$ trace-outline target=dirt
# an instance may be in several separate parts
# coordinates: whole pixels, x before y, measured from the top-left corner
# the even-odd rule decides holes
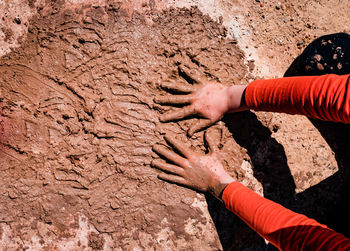
[[[102,238],[97,234],[93,232],[91,234],[90,232],[89,239],[89,247],[90,247],[95,250],[102,250],[104,246],[104,242],[105,242],[103,238],[102,236]]]
[[[212,197],[199,195],[190,190],[160,181],[156,177],[158,171],[151,168],[150,163],[154,156],[152,145],[157,142],[165,143],[161,135],[170,130],[196,151],[205,151],[202,132],[195,134],[191,140],[186,137],[186,131],[197,118],[165,124],[159,122],[158,115],[173,108],[159,106],[153,102],[154,95],[167,93],[159,87],[162,81],[187,81],[178,71],[179,65],[224,84],[244,84],[256,78],[282,75],[297,54],[321,31],[307,37],[307,31],[315,30],[317,18],[307,15],[308,10],[314,3],[304,6],[301,0],[293,4],[285,2],[278,4],[266,2],[262,6],[255,1],[220,1],[212,6],[208,3],[192,7],[192,1],[90,1],[32,1],[27,5],[20,1],[8,6],[4,26],[7,30],[0,61],[0,191],[0,250],[153,250],[265,250],[266,243]],[[345,141],[335,131],[343,132],[346,128],[324,128],[302,117],[279,114],[248,112],[229,116],[211,128],[222,151],[225,167],[235,178],[259,193],[299,212],[304,213],[347,234],[342,218],[348,209],[342,204],[350,188],[344,184],[349,174],[344,168],[350,161],[344,157]],[[290,30],[279,30],[279,18]],[[303,17],[291,20],[298,12]],[[17,6],[27,14],[21,16]],[[286,40],[281,42],[275,40],[279,36]],[[270,62],[268,71],[265,62]]]
[[[130,248],[129,238],[144,248],[156,246],[156,239],[162,229],[169,228],[171,239],[184,238],[183,247],[187,247],[193,238],[202,238],[206,246],[219,246],[218,237],[214,234],[209,238],[200,233],[192,234],[185,230],[186,221],[191,220],[191,224],[213,229],[210,222],[193,203],[197,198],[195,193],[160,181],[156,177],[156,171],[149,167],[153,154],[151,148],[154,143],[163,141],[161,135],[166,131],[172,131],[185,140],[186,128],[197,119],[176,123],[161,124],[157,117],[167,109],[153,103],[153,97],[159,93],[165,93],[158,85],[163,81],[186,81],[178,74],[178,65],[183,65],[208,77],[224,83],[242,83],[248,71],[243,61],[244,56],[234,40],[226,40],[226,29],[196,9],[170,9],[163,12],[149,13],[153,16],[151,26],[141,14],[133,13],[131,19],[118,4],[103,7],[87,5],[71,9],[62,9],[62,3],[51,3],[38,11],[37,15],[30,21],[27,38],[21,47],[3,57],[0,61],[3,123],[4,133],[9,138],[3,138],[1,143],[2,189],[7,192],[2,195],[1,221],[11,227],[13,240],[32,241],[29,237],[24,236],[32,221],[39,221],[59,239],[74,237],[74,230],[79,228],[79,215],[87,216],[89,222],[100,233],[106,233],[112,237],[112,247]],[[105,242],[90,234],[88,246],[101,249]],[[201,132],[192,142],[193,147],[204,150]],[[224,149],[235,144],[227,132],[221,143]],[[55,244],[42,237],[42,248],[55,248]],[[42,236],[40,229],[36,226],[31,229],[31,235]],[[245,151],[236,145],[237,158],[243,156]],[[147,242],[140,241],[140,232],[146,235]],[[21,245],[15,241],[11,245]],[[239,162],[233,166],[239,168]]]

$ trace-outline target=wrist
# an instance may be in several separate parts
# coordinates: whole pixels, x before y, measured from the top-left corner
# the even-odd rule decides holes
[[[212,194],[214,196],[220,200],[221,200],[221,196],[225,188],[231,183],[235,181],[229,174],[227,174],[224,176],[219,178],[218,180],[214,181],[210,189],[210,191]]]
[[[245,98],[244,96],[247,85],[231,85],[233,86],[229,86],[226,91],[227,101],[227,111],[224,113],[237,112],[247,110],[248,110],[248,107],[246,105]]]

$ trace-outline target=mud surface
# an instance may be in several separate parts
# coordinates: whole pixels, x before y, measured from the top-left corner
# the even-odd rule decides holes
[[[187,144],[199,151],[205,151],[201,132],[191,139],[186,138],[186,131],[196,118],[176,123],[163,124],[158,121],[159,114],[171,109],[153,104],[154,95],[167,93],[158,86],[163,81],[186,81],[177,70],[179,64],[225,84],[245,83],[255,77],[281,77],[292,61],[313,38],[328,33],[349,31],[346,1],[282,1],[276,5],[275,1],[196,1],[192,0],[166,1],[104,1],[72,0],[52,2],[15,0],[0,2],[0,47],[0,87],[0,250],[219,250],[265,250],[266,243],[210,196],[199,195],[189,190],[159,181],[156,177],[157,171],[148,166],[153,156],[151,145],[162,141],[164,131],[172,131]],[[308,120],[304,117],[260,112],[229,115],[212,129],[222,150],[224,163],[232,175],[254,190],[298,212],[303,213],[349,236],[347,223],[349,208],[347,201],[350,190],[350,162],[348,154],[349,126]],[[190,9],[168,9],[164,12],[159,11],[170,6],[185,6]],[[209,18],[191,5],[197,5],[205,13],[209,13],[218,23]],[[236,38],[238,42],[224,38],[227,34]]]
[[[161,247],[193,248],[194,245],[216,249],[221,246],[212,221],[203,208],[204,197],[197,197],[195,192],[159,181],[156,177],[157,172],[149,166],[153,154],[151,148],[154,143],[162,141],[161,133],[172,131],[185,141],[188,125],[196,122],[196,118],[182,122],[165,124],[159,123],[158,116],[167,109],[153,103],[153,98],[156,94],[165,93],[158,85],[163,81],[187,81],[178,74],[178,64],[182,65],[223,83],[241,83],[249,70],[243,62],[244,55],[233,40],[225,40],[226,30],[218,23],[205,16],[197,9],[171,9],[161,13],[151,10],[143,15],[136,12],[132,15],[118,4],[111,4],[101,7],[89,5],[65,9],[61,3],[52,3],[38,9],[38,13],[30,22],[27,36],[21,47],[0,59],[1,139],[0,222],[8,235],[0,237],[3,247],[39,247],[48,249],[73,247],[99,249],[106,247],[123,249]],[[242,178],[245,170],[239,168],[246,151],[236,144],[226,127],[216,126],[223,152],[232,156],[225,157],[233,175]],[[93,226],[86,243],[81,243],[77,231],[88,223]],[[191,142],[195,149],[204,150],[202,133],[198,133]],[[245,227],[242,223],[231,228],[238,230]],[[67,242],[70,237],[74,239],[72,243]]]

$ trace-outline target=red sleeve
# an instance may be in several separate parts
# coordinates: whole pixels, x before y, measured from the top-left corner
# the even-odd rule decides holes
[[[350,123],[350,75],[340,75],[328,74],[330,75],[298,77],[290,77],[277,79],[263,80],[257,80],[250,83],[246,89],[245,97],[248,108],[255,110],[282,112],[293,114],[302,114],[312,118],[330,121]]]
[[[350,239],[347,238],[312,219],[287,209],[276,203],[262,197],[238,182],[233,182],[225,188],[222,198],[227,209],[233,212],[245,222],[260,235],[281,250],[350,250]]]

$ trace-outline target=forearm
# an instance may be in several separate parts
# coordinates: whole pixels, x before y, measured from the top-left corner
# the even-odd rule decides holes
[[[312,219],[300,214],[295,213],[287,209],[276,203],[262,197],[249,189],[238,182],[233,182],[225,188],[222,198],[227,208],[238,216],[260,235],[282,250],[319,250],[330,250],[330,248],[350,248],[350,240]]]
[[[294,77],[265,80],[258,80],[254,81],[248,85],[242,98],[245,102],[245,108],[260,111],[282,112],[292,114],[301,114],[313,118],[330,121],[350,123],[350,80],[349,82],[350,75],[346,75],[340,76],[331,74],[331,75],[301,77]]]

